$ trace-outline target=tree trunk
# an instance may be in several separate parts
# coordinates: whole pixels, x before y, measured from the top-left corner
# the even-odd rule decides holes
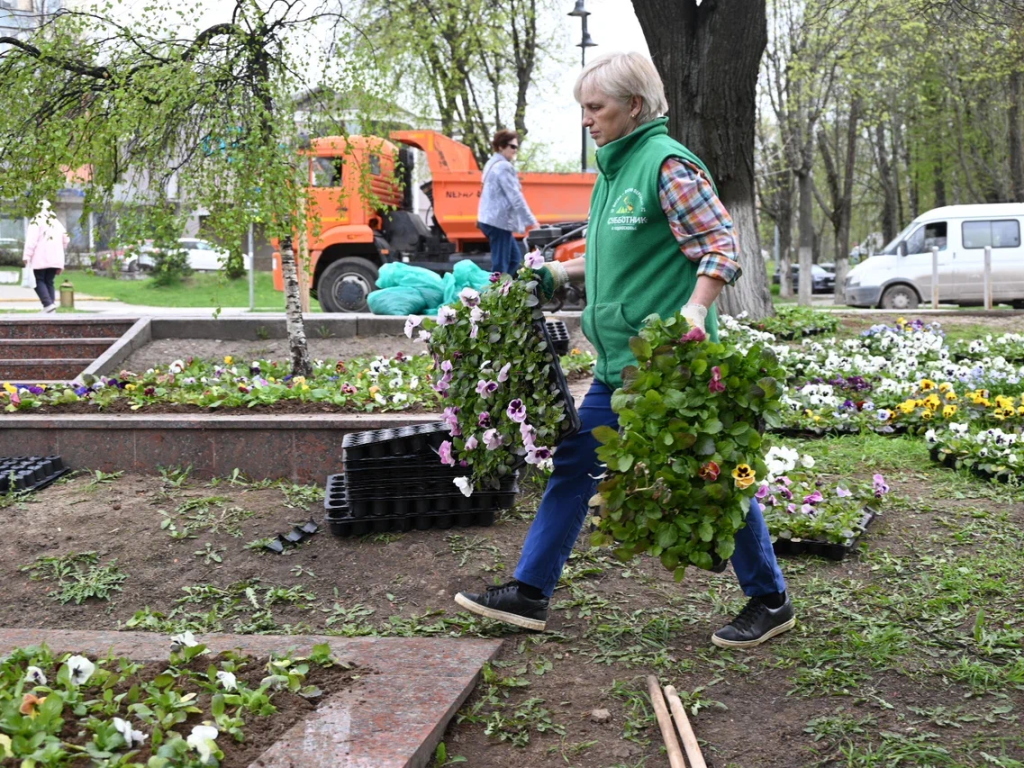
[[[1024,139],[1021,122],[1022,102],[1022,89],[1024,89],[1024,73],[1016,69],[1008,78],[1009,96],[1008,120],[1009,124],[1008,142],[1011,185],[1014,202],[1024,202]]]
[[[793,294],[791,278],[792,224],[791,213],[786,218],[786,226],[779,225],[779,239],[780,261],[778,267],[780,278],[780,298],[791,298]]]
[[[796,174],[797,179],[799,214],[798,212],[798,256],[799,270],[798,293],[798,303],[803,306],[811,306],[813,281],[812,274],[814,236],[813,219],[813,194],[812,179],[809,171],[798,172]]]
[[[755,201],[754,144],[756,117],[756,88],[761,56],[767,43],[766,0],[704,0],[699,6],[696,0],[632,0],[654,62],[664,81],[669,104],[670,132],[708,164],[723,202],[733,217],[743,275],[734,286],[725,288],[719,300],[719,309],[732,315],[744,311],[756,319],[774,313],[765,265],[760,253]]]
[[[897,203],[892,177],[892,171],[886,146],[885,126],[880,121],[875,127],[875,151],[876,159],[883,189],[883,204],[881,220],[883,240],[887,243],[893,239],[897,233],[896,216]]]
[[[299,287],[294,250],[291,237],[286,237],[281,240],[281,258],[286,300],[286,325],[292,359],[292,376],[312,376],[312,365],[308,350],[299,295]]]
[[[933,169],[934,183],[935,207],[943,207],[948,205],[945,180],[945,167],[940,156],[937,160]]]

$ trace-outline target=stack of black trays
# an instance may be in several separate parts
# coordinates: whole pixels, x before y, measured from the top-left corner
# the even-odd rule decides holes
[[[440,463],[436,450],[449,435],[445,421],[406,427],[347,434],[343,441],[345,473],[328,476],[325,500],[326,521],[333,535],[347,536],[437,528],[446,529],[456,526],[489,526],[494,522],[496,510],[513,506],[518,489],[515,474],[509,476],[497,490],[477,491],[467,498],[453,482],[455,478],[471,475],[469,468],[446,466]]]

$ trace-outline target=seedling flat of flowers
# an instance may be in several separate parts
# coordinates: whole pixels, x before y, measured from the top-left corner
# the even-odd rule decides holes
[[[864,513],[854,536],[841,543],[800,539],[791,539],[777,538],[773,544],[773,549],[778,556],[785,556],[814,555],[837,561],[841,561],[854,550],[860,537],[876,516],[870,508],[865,508]]]
[[[568,353],[568,339],[565,351],[551,356],[550,377],[553,388],[557,386],[560,396],[560,403],[565,410],[566,418],[562,425],[562,430],[554,441],[556,445],[579,431],[582,425],[581,420],[576,409],[574,399],[570,391],[567,379],[561,367],[558,355]],[[536,325],[547,343],[550,350],[555,350],[555,343],[551,334],[551,324],[538,322]]]
[[[64,466],[60,456],[38,457],[0,457],[0,493],[37,491],[45,488],[70,470]]]

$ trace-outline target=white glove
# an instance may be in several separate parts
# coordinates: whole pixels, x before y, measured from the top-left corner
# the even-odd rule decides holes
[[[705,331],[705,321],[707,314],[707,308],[700,304],[692,303],[687,303],[681,310],[682,315],[693,328],[699,328],[702,332]]]

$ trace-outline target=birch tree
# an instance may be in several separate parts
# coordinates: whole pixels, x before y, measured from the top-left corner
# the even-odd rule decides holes
[[[262,4],[254,0],[234,0],[217,5],[218,20],[196,31],[187,20],[203,17],[206,5],[185,6],[153,3],[129,21],[114,3],[92,10],[66,11],[48,19],[30,39],[0,38],[0,187],[19,215],[32,215],[39,199],[52,197],[65,186],[67,169],[86,168],[85,210],[115,209],[122,230],[139,234],[158,231],[181,232],[184,219],[195,209],[206,208],[208,231],[226,241],[240,242],[251,221],[264,221],[270,234],[283,239],[282,255],[288,295],[287,321],[294,373],[307,374],[312,370],[299,307],[290,236],[300,229],[294,215],[307,188],[306,165],[299,152],[292,100],[314,87],[306,71],[315,72],[315,84],[327,91],[337,91],[341,71],[307,66],[315,51],[296,50],[293,41],[319,40],[324,28],[344,21],[328,4],[312,9],[296,0]]]

